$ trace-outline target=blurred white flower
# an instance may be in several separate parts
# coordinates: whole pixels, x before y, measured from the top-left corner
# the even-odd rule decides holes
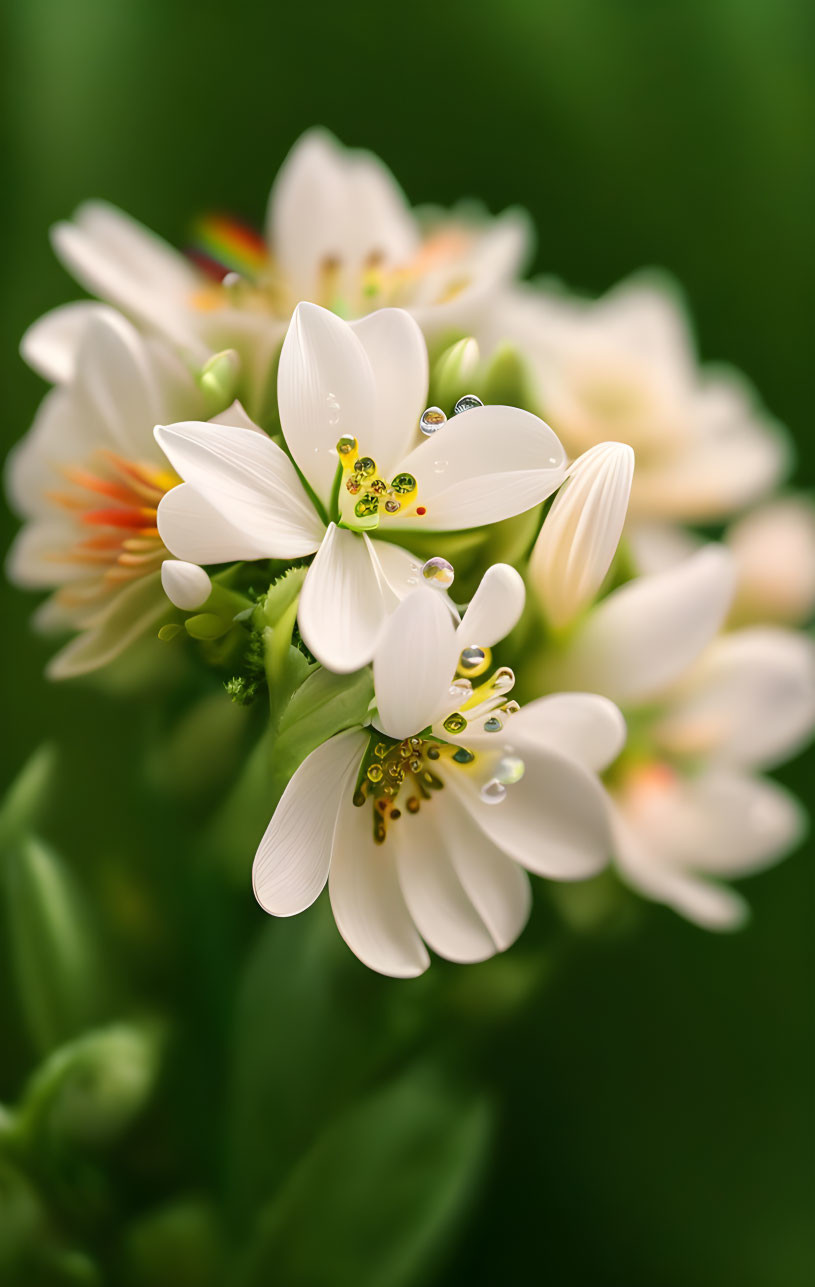
[[[692,523],[722,519],[771,491],[788,468],[788,445],[783,431],[759,405],[754,391],[740,373],[725,367],[699,367],[685,311],[674,289],[657,279],[638,277],[623,283],[595,302],[523,287],[503,292],[491,315],[488,333],[475,332],[488,346],[509,337],[524,354],[532,372],[539,405],[573,457],[611,438],[629,444],[636,452],[637,468],[631,495],[630,518]]]
[[[809,621],[815,609],[815,506],[809,497],[791,495],[768,503],[748,513],[728,530],[726,541],[736,560],[737,588],[732,617],[739,622],[769,621],[793,625]]]
[[[12,503],[26,521],[9,554],[8,573],[19,586],[57,589],[41,608],[38,621],[45,628],[79,632],[51,661],[47,672],[56,679],[91,671],[114,659],[167,611],[159,571],[168,554],[157,531],[156,514],[161,497],[179,481],[153,440],[155,420],[205,413],[203,396],[182,363],[156,341],[144,339],[113,310],[98,308],[87,323],[71,380],[47,394],[30,431],[9,457],[6,482]]]
[[[590,604],[598,592],[616,553],[626,516],[634,471],[634,454],[631,448],[621,443],[603,443],[583,453],[568,469],[566,480],[557,493],[543,524],[530,558],[529,576],[548,620],[556,629],[568,626]]]
[[[290,780],[256,854],[253,873],[256,896],[267,912],[291,916],[312,904],[328,881],[332,908],[340,932],[356,955],[371,968],[399,978],[419,975],[430,965],[426,945],[443,957],[459,962],[483,960],[511,945],[529,916],[530,890],[523,868],[562,881],[593,875],[607,860],[610,844],[608,816],[596,772],[616,756],[625,737],[624,723],[616,707],[601,697],[579,694],[549,697],[520,710],[508,698],[515,677],[503,668],[474,688],[466,676],[477,650],[488,669],[487,643],[512,628],[523,607],[523,581],[511,567],[496,564],[487,573],[457,628],[443,593],[421,586],[402,601],[383,630],[374,658],[376,705],[372,728],[343,731],[310,754]],[[592,767],[577,764],[575,747],[581,748]]]
[[[95,200],[79,207],[72,221],[55,225],[52,238],[58,257],[88,291],[117,306],[141,326],[163,334],[201,364],[214,349],[234,348],[242,357],[247,385],[261,397],[269,365],[296,303],[309,299],[352,319],[389,305],[408,308],[430,335],[461,327],[485,308],[497,287],[515,276],[529,249],[527,219],[514,210],[492,219],[468,210],[454,213],[412,212],[390,172],[372,153],[344,148],[325,130],[307,132],[292,149],[272,188],[263,237],[220,215],[201,222],[191,256],[185,256],[113,206]],[[73,304],[49,314],[31,328],[22,345],[27,360],[50,379],[61,379],[71,371],[77,339],[95,305]]]
[[[802,831],[802,813],[796,801],[775,782],[758,776],[756,770],[774,765],[797,750],[815,727],[815,648],[805,635],[768,626],[717,636],[728,612],[735,582],[731,558],[722,547],[707,546],[676,567],[623,585],[593,610],[556,680],[601,691],[620,703],[631,728],[630,744],[608,778],[618,866],[623,876],[646,896],[666,903],[705,928],[728,929],[741,923],[747,908],[739,895],[715,882],[715,878],[741,876],[773,863],[794,846]]]
[[[411,533],[454,530],[495,522],[527,510],[552,493],[564,477],[565,455],[554,433],[534,415],[512,407],[480,406],[454,416],[428,438],[419,433],[419,420],[426,405],[428,370],[425,342],[416,321],[403,310],[385,309],[350,325],[316,304],[302,303],[295,312],[281,353],[278,382],[280,420],[290,457],[269,437],[249,430],[190,422],[156,428],[156,438],[184,483],[166,496],[159,507],[158,526],[167,548],[180,559],[207,564],[242,559],[298,559],[317,552],[306,576],[297,612],[302,637],[316,658],[335,672],[352,672],[371,660],[378,635],[389,614],[422,577],[422,566],[410,553],[387,540],[369,539],[398,529],[408,540]]]

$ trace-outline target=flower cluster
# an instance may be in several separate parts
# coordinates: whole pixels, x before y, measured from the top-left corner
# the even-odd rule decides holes
[[[452,961],[480,961],[513,944],[530,914],[529,872],[555,881],[583,881],[612,861],[627,884],[709,928],[730,928],[745,917],[744,900],[720,882],[771,863],[794,847],[803,823],[798,803],[763,771],[802,746],[815,724],[815,654],[803,627],[815,606],[815,514],[804,497],[776,495],[790,467],[787,440],[739,373],[699,365],[682,302],[671,283],[652,275],[635,278],[594,302],[518,279],[531,236],[523,216],[413,211],[381,162],[313,130],[294,147],[272,189],[263,235],[223,216],[201,219],[182,254],[109,205],[89,202],[53,231],[56,254],[95,299],[62,306],[30,327],[22,355],[54,385],[8,465],[9,495],[25,522],[8,559],[14,581],[53,592],[38,611],[38,625],[70,636],[49,666],[54,679],[87,674],[139,649],[159,666],[170,648],[198,652],[238,702],[268,701],[268,796],[278,802],[254,857],[254,893],[269,914],[288,917],[309,907],[327,884],[338,930],[363,963],[391,976],[416,976],[429,966],[428,948]]]

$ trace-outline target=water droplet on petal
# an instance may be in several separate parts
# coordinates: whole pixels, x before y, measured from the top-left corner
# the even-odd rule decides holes
[[[427,436],[431,436],[435,433],[446,423],[447,417],[443,410],[435,405],[426,409],[420,418],[419,427],[423,435]]]
[[[501,720],[495,716],[491,716],[484,722],[484,732],[493,733],[501,731],[503,726]]]
[[[459,659],[458,668],[471,676],[478,676],[489,666],[489,651],[476,645],[471,645],[463,650]]]
[[[473,762],[475,758],[474,754],[462,746],[454,754],[452,758],[456,763],[463,764],[468,764]]]
[[[357,449],[357,439],[351,435],[342,435],[339,439],[336,445],[336,450],[340,456],[345,456],[349,455]]]
[[[444,720],[443,726],[449,733],[457,734],[463,731],[467,726],[467,722],[464,716],[460,712],[455,712]]]
[[[449,695],[456,698],[467,697],[471,695],[473,686],[471,680],[464,678],[454,680],[449,689]]]
[[[516,756],[506,755],[499,762],[495,770],[495,780],[506,786],[513,785],[521,780],[525,772],[525,765],[523,760]]]
[[[484,803],[492,805],[501,803],[506,798],[507,790],[505,786],[496,779],[490,779],[481,789],[479,793],[480,798]]]
[[[485,404],[474,394],[467,394],[458,399],[454,407],[453,414],[457,415]]]
[[[454,581],[454,570],[452,565],[446,560],[440,557],[433,557],[425,562],[421,569],[421,573],[425,582],[439,589],[448,589]]]

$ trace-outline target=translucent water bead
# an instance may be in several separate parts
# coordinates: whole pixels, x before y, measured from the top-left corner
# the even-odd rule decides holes
[[[421,569],[421,574],[424,581],[433,587],[446,590],[451,586],[454,580],[454,570],[452,565],[446,560],[440,557],[433,557],[425,562]]]

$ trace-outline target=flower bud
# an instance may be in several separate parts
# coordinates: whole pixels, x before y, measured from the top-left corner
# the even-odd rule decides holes
[[[212,356],[197,374],[197,382],[206,400],[210,414],[219,412],[235,398],[240,368],[240,358],[234,349],[227,349]]]
[[[474,338],[466,337],[447,348],[439,357],[433,367],[431,389],[434,400],[442,407],[449,411],[460,396],[468,391],[478,369],[480,359],[479,346]]]
[[[154,1025],[118,1023],[109,1027],[92,1031],[55,1051],[35,1073],[28,1085],[20,1109],[20,1134],[34,1148],[50,1156],[65,1147],[95,1148],[104,1147],[123,1131],[145,1103],[153,1088],[158,1071],[161,1042],[160,1030]]]
[[[565,628],[590,604],[602,584],[617,549],[626,515],[634,468],[634,452],[628,445],[611,442],[598,445],[581,455],[569,468],[566,480],[556,495],[534,547],[530,562],[530,580],[538,594],[549,622],[557,629]]]
[[[208,574],[198,565],[180,560],[168,559],[161,564],[161,577],[163,589],[173,605],[185,611],[193,611],[201,607],[209,597],[212,586]]]
[[[503,342],[498,347],[489,362],[484,377],[482,387],[484,401],[488,404],[528,407],[531,401],[527,370],[521,352],[510,342]]]

